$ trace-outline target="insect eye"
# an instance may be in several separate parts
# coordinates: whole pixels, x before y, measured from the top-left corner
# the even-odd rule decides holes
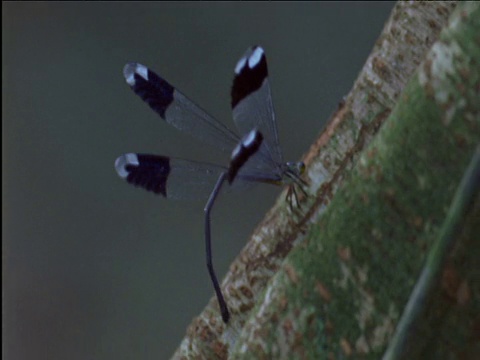
[[[304,163],[303,162],[299,162],[298,164],[297,162],[297,167],[300,175],[304,174],[306,168]]]

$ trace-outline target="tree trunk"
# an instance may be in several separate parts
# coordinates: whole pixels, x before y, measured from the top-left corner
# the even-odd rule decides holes
[[[473,354],[480,340],[480,267],[479,204],[478,187],[463,185],[458,193],[477,200],[471,207],[468,201],[453,201],[455,192],[480,140],[480,4],[463,2],[452,14],[455,3],[402,3],[397,4],[351,92],[305,157],[310,196],[301,200],[300,210],[293,213],[281,198],[254,232],[251,240],[231,266],[222,286],[233,317],[227,326],[222,323],[215,300],[192,323],[174,358],[223,359],[228,357],[252,359],[303,358],[309,359],[355,357],[377,358],[386,352],[392,338],[392,346],[384,357],[431,358],[463,358]],[[413,293],[424,295],[419,299],[413,295],[404,317],[400,320],[419,275],[421,280]],[[435,276],[424,277],[422,271],[428,255],[427,268]],[[463,184],[476,184],[470,172]],[[446,248],[451,254],[447,261],[441,261]],[[455,244],[442,247],[443,241]],[[449,23],[439,37],[450,15]]]

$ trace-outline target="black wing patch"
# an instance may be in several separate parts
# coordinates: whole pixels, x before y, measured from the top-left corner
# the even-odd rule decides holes
[[[123,178],[129,183],[137,187],[141,187],[156,194],[160,194],[167,198],[167,180],[171,170],[170,163],[170,158],[163,156],[143,154],[136,154],[131,153],[120,156],[115,163],[115,167],[119,176]]]
[[[261,87],[265,79],[268,75],[268,69],[265,55],[262,48],[254,45],[239,61],[235,69],[235,76],[231,92],[231,105],[233,110],[236,107],[238,103]]]
[[[165,120],[165,112],[168,107],[174,100],[174,87],[162,78],[141,64],[135,63],[128,63],[124,68],[124,76],[127,82],[135,93],[139,96],[155,111]]]
[[[232,152],[230,164],[229,169],[227,176],[228,182],[231,184],[235,178],[238,172],[247,161],[251,157],[256,153],[261,145],[263,140],[263,136],[260,132],[255,129],[245,136],[242,140]]]

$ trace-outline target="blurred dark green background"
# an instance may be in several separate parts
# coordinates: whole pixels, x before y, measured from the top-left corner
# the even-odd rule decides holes
[[[213,293],[205,265],[203,235],[203,202],[170,202],[132,187],[117,177],[112,163],[123,152],[148,152],[188,158],[214,160],[209,149],[160,121],[156,114],[137,98],[123,81],[122,68],[127,61],[138,61],[150,66],[215,116],[232,128],[229,97],[234,65],[249,45],[261,44],[266,50],[281,141],[286,160],[297,160],[307,150],[343,96],[347,94],[389,15],[393,3],[26,3],[2,2],[3,204],[3,359],[162,359],[170,356],[183,336],[188,323],[202,309]],[[246,193],[224,196],[213,211],[214,262],[220,278],[280,191],[262,184]]]

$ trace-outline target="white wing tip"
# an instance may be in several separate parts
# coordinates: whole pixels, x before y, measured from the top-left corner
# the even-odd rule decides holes
[[[126,166],[130,165],[137,166],[139,165],[139,163],[137,155],[133,153],[129,153],[122,155],[116,159],[115,164],[115,168],[117,172],[120,177],[125,179],[129,174],[130,173],[126,170]]]
[[[235,74],[240,74],[241,70],[245,67],[246,63],[250,69],[252,69],[259,63],[261,59],[264,54],[264,49],[260,46],[254,46],[250,48],[249,48],[237,63],[234,70]]]
[[[148,81],[148,68],[145,66],[141,64],[134,62],[130,62],[125,65],[123,70],[123,74],[128,85],[133,86],[135,85],[135,79],[134,75],[137,74],[143,78]]]
[[[259,46],[257,46],[253,51],[248,58],[248,64],[250,69],[253,69],[260,61],[264,53],[264,50]]]

